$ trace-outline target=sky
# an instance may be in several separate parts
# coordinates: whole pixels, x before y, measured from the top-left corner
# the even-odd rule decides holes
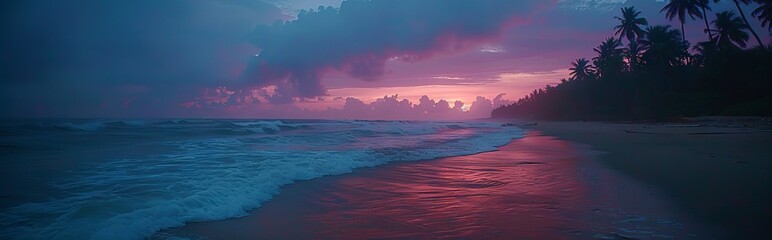
[[[568,76],[569,63],[577,58],[593,58],[592,49],[612,33],[622,6],[636,6],[652,24],[670,24],[679,29],[679,23],[667,21],[659,11],[666,3],[655,0],[544,0],[522,1],[494,0],[483,1],[465,0],[448,1],[436,0],[163,0],[114,1],[100,0],[28,0],[24,1],[1,1],[0,11],[0,117],[153,118],[277,118],[350,119],[467,119],[488,117],[494,107],[510,103],[535,89],[557,83]],[[687,40],[691,42],[705,41],[704,22],[698,19],[686,23]],[[765,41],[770,42],[770,32],[749,16],[753,27]],[[736,9],[728,0],[713,5],[713,12]],[[744,6],[748,15],[755,6]]]

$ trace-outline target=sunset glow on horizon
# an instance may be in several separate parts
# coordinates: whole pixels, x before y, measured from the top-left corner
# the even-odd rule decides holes
[[[373,239],[760,239],[772,235],[772,180],[772,150],[772,0],[143,0],[0,0],[0,171],[0,239]]]
[[[6,103],[0,112],[7,117],[236,117],[251,118],[369,118],[359,113],[343,114],[326,110],[344,110],[347,100],[369,104],[393,95],[411,107],[419,105],[424,95],[436,104],[445,99],[451,111],[457,101],[461,101],[461,112],[468,112],[479,99],[478,109],[490,102],[486,109],[513,102],[536,89],[555,84],[568,77],[569,64],[576,58],[593,56],[592,48],[612,33],[613,19],[620,7],[636,5],[653,24],[671,23],[658,14],[665,2],[653,0],[582,1],[474,1],[445,4],[441,1],[347,1],[267,0],[263,1],[170,1],[140,13],[133,10],[155,3],[143,2],[66,6],[62,3],[51,3],[51,8],[21,2],[13,6],[16,14],[39,13],[39,18],[22,19],[6,30],[10,37],[10,71],[3,71],[4,86],[0,99]],[[487,112],[478,114],[429,116],[399,115],[394,119],[467,119],[488,117]],[[686,23],[687,37],[703,35],[699,21]],[[43,39],[22,29],[46,29],[56,21],[60,30],[43,33]],[[111,33],[115,28],[137,32],[129,37],[118,37]],[[714,5],[715,10],[735,7],[727,2]],[[83,20],[69,20],[76,15],[83,16]],[[758,19],[751,21],[760,30]]]

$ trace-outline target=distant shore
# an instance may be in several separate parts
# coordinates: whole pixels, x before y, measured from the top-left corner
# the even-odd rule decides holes
[[[669,124],[631,124],[584,122],[539,122],[528,127],[565,140],[592,145],[594,149],[607,152],[599,158],[603,164],[662,190],[676,205],[698,220],[707,222],[717,229],[724,229],[734,239],[768,238],[772,232],[769,228],[772,224],[772,133],[769,129],[772,122],[764,118],[705,117]]]

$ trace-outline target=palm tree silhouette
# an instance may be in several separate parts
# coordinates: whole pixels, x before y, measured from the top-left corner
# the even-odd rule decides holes
[[[645,51],[645,46],[638,41],[631,41],[628,45],[624,50],[623,54],[628,60],[629,66],[631,71],[635,71],[639,70],[642,62],[641,58],[641,54]]]
[[[614,28],[616,31],[615,35],[619,35],[620,39],[627,37],[628,42],[632,42],[637,39],[643,36],[646,32],[638,25],[648,26],[648,21],[644,18],[638,17],[642,12],[638,11],[633,7],[627,7],[625,8],[621,8],[622,12],[622,17],[613,17],[620,21],[620,25],[615,26]]]
[[[591,76],[592,72],[592,66],[590,65],[588,60],[584,58],[580,58],[575,60],[575,61],[571,63],[572,67],[568,69],[571,71],[570,74],[571,78],[580,80],[589,78]]]
[[[660,121],[679,116],[723,114],[772,116],[767,104],[771,97],[772,81],[766,81],[772,72],[772,68],[765,67],[772,54],[772,45],[756,47],[750,39],[749,26],[736,10],[719,12],[710,10],[710,5],[717,0],[671,0],[661,12],[667,11],[668,18],[672,20],[678,17],[683,31],[687,15],[694,19],[698,16],[705,21],[707,41],[695,42],[690,53],[690,43],[683,40],[684,34],[676,25],[647,25],[641,13],[632,7],[621,7],[622,14],[615,17],[614,34],[593,48],[595,56],[577,59],[570,63],[570,78],[561,80],[559,84],[540,88],[526,95],[513,104],[493,110],[492,117],[523,117],[560,120],[646,119]],[[755,2],[761,5],[753,5],[752,17],[760,19],[763,26],[772,30],[772,0],[736,0],[737,5],[741,2]],[[626,47],[621,44],[626,37],[628,41]]]
[[[646,29],[648,33],[645,38],[640,41],[647,49],[643,56],[644,61],[650,66],[655,66],[655,68],[660,68],[668,66],[673,66],[680,65],[684,62],[682,61],[688,54],[688,45],[681,38],[681,33],[677,30],[671,29],[669,25],[655,25]]]
[[[761,5],[751,13],[753,17],[757,17],[761,22],[762,26],[764,26],[768,27],[768,30],[772,31],[772,1],[770,1],[758,0],[757,2]]]
[[[705,58],[705,57],[714,53],[718,50],[716,44],[716,40],[710,40],[712,41],[708,41],[700,42],[694,45],[693,50],[697,52],[696,56],[694,57],[701,58]]]
[[[707,0],[699,0],[701,5],[702,13],[704,17],[701,19],[703,19],[706,26],[705,33],[706,31],[709,37],[709,40],[713,40],[713,37],[712,32],[710,28],[710,25],[707,18],[707,10],[710,10],[709,3],[709,1]]]
[[[763,47],[764,45],[761,40],[757,34],[750,25],[744,13],[744,12],[740,6],[740,3],[747,4],[748,4],[752,1],[750,0],[733,0],[737,9],[741,16],[743,21],[748,27],[747,27],[749,31],[753,34],[759,45]],[[719,0],[713,0],[717,2]]]
[[[606,76],[606,75],[620,72],[624,64],[622,60],[622,49],[619,48],[622,46],[621,40],[617,39],[613,37],[609,37],[599,45],[592,50],[598,54],[598,56],[592,59],[596,69],[599,76]]]
[[[724,49],[736,47],[746,47],[746,43],[750,37],[744,30],[749,28],[742,19],[734,15],[734,13],[729,11],[724,11],[716,14],[716,18],[713,22],[715,28],[714,30],[718,36],[716,40],[716,43],[719,48]]]
[[[686,41],[685,33],[684,29],[685,19],[687,15],[694,20],[697,18],[704,18],[700,10],[701,7],[708,7],[704,5],[707,2],[700,0],[671,0],[660,12],[666,11],[665,15],[669,21],[676,17],[680,20],[681,26],[682,39]]]
[[[615,54],[617,54],[621,53],[621,49],[618,48],[622,46],[621,40],[617,39],[613,37],[608,37],[607,39],[603,41],[600,45],[593,49],[594,51],[595,52],[599,54],[599,58],[603,58],[611,56]]]

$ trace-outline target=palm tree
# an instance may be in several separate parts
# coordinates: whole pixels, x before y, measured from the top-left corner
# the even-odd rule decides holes
[[[733,12],[727,11],[716,13],[716,18],[713,22],[716,30],[711,30],[716,32],[718,36],[716,40],[716,43],[719,48],[724,49],[734,47],[745,47],[750,35],[743,30],[748,29],[748,27],[741,18],[735,16]]]
[[[603,58],[614,55],[615,54],[621,53],[621,49],[618,48],[622,46],[621,40],[617,39],[613,37],[608,37],[607,39],[603,41],[600,45],[593,49],[595,53],[596,51],[599,55],[600,56],[595,58]]]
[[[702,19],[704,20],[706,27],[705,32],[707,32],[709,37],[709,41],[713,39],[712,31],[711,33],[710,25],[707,18],[707,10],[710,10],[709,3],[709,1],[707,0],[700,0],[701,7],[702,9],[702,13],[704,17]]]
[[[604,41],[597,47],[593,49],[598,55],[597,57],[593,58],[593,63],[596,67],[598,76],[604,76],[621,72],[624,64],[622,56],[622,49],[619,48],[622,46],[621,40],[617,39],[613,37],[609,37]]]
[[[641,55],[645,50],[645,46],[638,41],[631,41],[628,45],[624,50],[623,54],[628,60],[629,66],[631,71],[635,71],[639,69],[640,65],[642,64]]]
[[[700,0],[671,0],[660,12],[666,11],[665,14],[668,20],[671,20],[677,16],[681,24],[682,39],[685,41],[686,38],[684,29],[685,19],[687,15],[693,19],[691,20],[695,20],[695,17],[699,18],[703,18],[703,14],[699,11],[701,7],[708,7],[704,5],[707,2]]]
[[[592,73],[592,66],[590,65],[588,60],[584,58],[580,58],[575,60],[575,61],[571,63],[572,67],[568,69],[572,72],[570,72],[570,75],[572,79],[578,79],[580,80],[585,79],[590,77]]]
[[[740,5],[741,1],[744,4],[748,4],[752,1],[750,0],[733,0],[737,9],[741,16],[744,23],[748,26],[748,30],[753,34],[759,45],[760,46],[764,46],[764,45],[761,40],[757,34],[752,28],[749,23]]]
[[[716,45],[716,39],[712,40],[696,43],[692,49],[697,52],[694,56],[695,61],[693,63],[697,65],[698,66],[704,66],[706,59],[708,59],[708,56],[712,55],[718,51],[718,47]]]
[[[615,26],[614,28],[616,31],[615,35],[619,35],[620,39],[626,37],[630,43],[643,36],[646,32],[638,25],[648,26],[648,21],[644,18],[638,17],[642,12],[638,11],[633,7],[622,8],[622,17],[613,17],[620,21],[620,25]]]
[[[648,66],[653,66],[656,68],[661,68],[667,66],[674,66],[681,65],[683,61],[688,55],[688,44],[681,39],[681,33],[677,30],[672,29],[667,25],[655,25],[646,29],[648,33],[645,38],[640,41],[647,49],[642,57]]]
[[[768,30],[772,31],[772,1],[757,0],[757,2],[761,5],[752,12],[752,16],[757,17],[761,22],[762,26],[764,26],[768,27]]]

